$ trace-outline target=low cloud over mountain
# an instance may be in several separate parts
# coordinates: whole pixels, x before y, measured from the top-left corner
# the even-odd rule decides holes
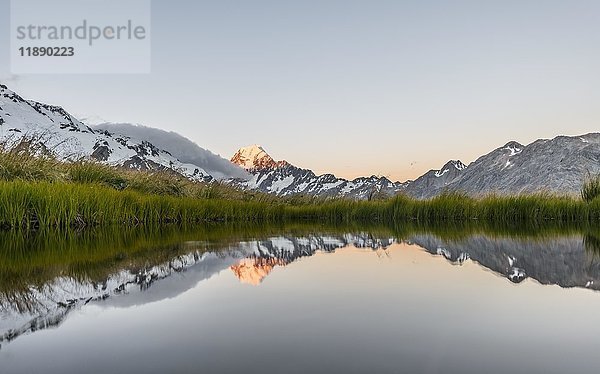
[[[144,126],[125,123],[102,123],[92,127],[135,138],[144,139],[160,148],[165,150],[184,163],[188,163],[200,166],[214,177],[218,179],[238,178],[247,180],[251,177],[246,171],[227,160],[207,150],[202,148],[192,141],[176,133],[154,128]]]

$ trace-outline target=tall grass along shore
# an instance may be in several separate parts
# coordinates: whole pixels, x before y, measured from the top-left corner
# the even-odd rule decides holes
[[[27,151],[0,151],[0,227],[7,229],[53,227],[77,227],[116,224],[134,225],[139,224],[194,223],[215,221],[268,222],[300,220],[335,222],[372,221],[391,223],[410,221],[426,222],[467,221],[475,220],[498,223],[548,221],[600,223],[600,178],[590,178],[582,188],[581,198],[540,194],[516,196],[493,196],[473,198],[457,193],[446,193],[428,200],[418,200],[401,195],[386,200],[368,201],[354,201],[342,199],[322,199],[303,197],[280,198],[252,191],[241,191],[220,183],[201,184],[192,182],[171,172],[144,172],[123,170],[91,162],[62,163],[48,157],[31,156]]]

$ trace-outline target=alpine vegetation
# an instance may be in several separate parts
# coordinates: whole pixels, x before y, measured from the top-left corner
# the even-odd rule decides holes
[[[581,195],[582,199],[589,203],[600,196],[600,175],[595,176],[588,176],[584,182],[583,186],[581,190]]]

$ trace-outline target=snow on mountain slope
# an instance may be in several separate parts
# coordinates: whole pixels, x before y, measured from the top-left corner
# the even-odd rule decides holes
[[[370,199],[376,195],[391,196],[402,190],[406,185],[398,182],[392,182],[387,178],[374,176],[357,178],[353,180],[338,178],[331,174],[326,174],[318,176],[310,170],[299,168],[284,161],[276,161],[260,146],[255,145],[242,148],[231,158],[232,162],[247,169],[252,175],[251,180],[235,184],[243,188],[253,189],[281,196],[302,195],[328,197],[345,197],[362,200]]]
[[[183,136],[176,133],[149,127],[124,123],[101,123],[90,127],[96,130],[105,130],[117,134],[121,134],[136,139],[144,139],[150,142],[159,148],[167,151],[182,162],[196,165],[207,171],[210,175],[218,179],[238,178],[247,180],[251,175],[241,168],[227,160],[207,150],[202,148],[192,141]]]
[[[92,159],[115,166],[121,166],[137,170],[164,170],[169,169],[179,173],[193,180],[202,181],[209,181],[213,179],[208,172],[196,165],[182,162],[169,153],[144,140],[139,141],[127,136],[119,136],[106,131],[97,131],[84,124],[60,107],[27,100],[0,84],[0,140],[9,144],[17,144],[23,140],[30,140],[43,147],[44,151],[49,152],[61,160],[70,161],[86,158]]]

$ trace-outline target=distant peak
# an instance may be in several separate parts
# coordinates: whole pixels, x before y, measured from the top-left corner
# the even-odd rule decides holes
[[[288,262],[284,259],[273,257],[269,258],[257,258],[251,259],[249,258],[242,260],[236,264],[231,266],[230,268],[241,283],[250,284],[248,285],[258,286],[269,273],[277,266],[286,266]]]
[[[248,145],[250,146],[241,147],[238,151],[238,152],[247,153],[261,152],[265,152],[264,148],[260,145],[258,144]]]
[[[453,167],[457,169],[458,170],[462,170],[466,168],[467,166],[459,160],[450,160],[444,167],[444,168],[449,167]]]
[[[522,148],[525,147],[521,144],[515,141],[511,141],[507,143],[503,148]]]
[[[263,148],[263,147],[257,144],[253,144],[239,149],[231,159],[231,162],[245,169],[249,170],[254,169],[275,168],[278,164]]]
[[[7,86],[2,83],[0,83],[0,94],[7,95],[16,95],[16,93],[8,88]]]
[[[434,172],[436,177],[440,177],[444,175],[453,169],[460,171],[464,170],[467,166],[459,160],[450,160],[438,171]]]
[[[449,169],[454,168],[458,170],[462,170],[466,168],[467,166],[459,160],[449,160],[440,170],[442,171],[446,169]]]
[[[510,156],[514,156],[519,154],[523,151],[524,146],[519,143],[515,141],[511,141],[506,144],[502,149],[502,150],[506,150],[510,152]]]
[[[260,155],[261,157],[263,154],[270,157],[263,148],[263,147],[257,144],[253,144],[248,146],[242,147],[235,153],[243,156],[253,158]]]

